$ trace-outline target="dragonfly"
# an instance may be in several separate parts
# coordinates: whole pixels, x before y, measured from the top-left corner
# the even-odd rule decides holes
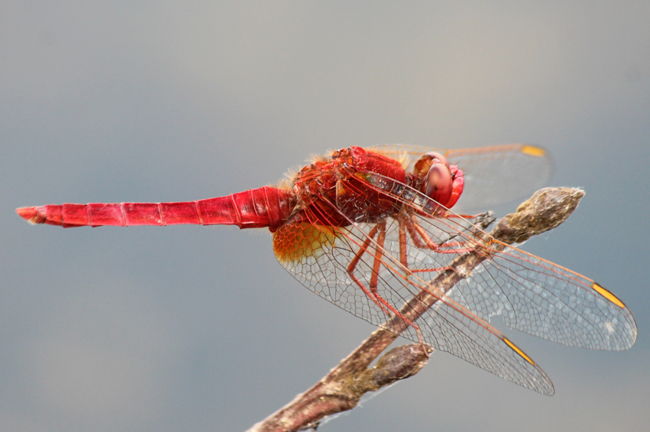
[[[469,210],[512,201],[547,183],[554,165],[548,152],[539,146],[516,144],[454,150],[448,150],[398,144],[363,148],[351,146],[314,159],[278,186],[267,186],[221,197],[186,202],[61,204],[18,208],[17,214],[31,223],[75,227],[196,224],[205,225],[233,225],[243,228],[267,228],[271,232],[273,252],[279,263],[305,287],[339,307],[368,322],[380,326],[389,319],[403,321],[402,337],[449,353],[509,381],[549,396],[555,392],[552,382],[532,358],[489,323],[491,318],[500,315],[505,326],[560,344],[598,350],[620,351],[628,349],[636,342],[637,328],[632,314],[622,301],[594,280],[495,239],[485,232],[486,214],[466,214]],[[481,254],[483,261],[445,293],[431,289],[430,280],[449,269],[454,259],[469,252]],[[401,311],[425,293],[435,299],[415,319]]]

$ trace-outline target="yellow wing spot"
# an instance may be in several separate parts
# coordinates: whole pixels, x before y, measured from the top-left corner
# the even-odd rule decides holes
[[[528,155],[536,157],[542,157],[545,155],[546,151],[542,148],[534,146],[529,145],[525,145],[521,147],[521,152]]]
[[[598,284],[594,282],[591,287],[602,296],[608,300],[621,308],[625,308],[625,305],[616,297],[610,292]]]
[[[337,237],[337,233],[330,227],[314,225],[307,222],[287,224],[279,228],[273,234],[273,245],[274,253],[280,262],[298,262],[308,257],[318,257],[325,245],[332,245],[335,241]]]
[[[534,361],[527,356],[524,352],[506,338],[504,336],[503,339],[505,343],[512,349],[523,358],[532,365],[535,365]]]

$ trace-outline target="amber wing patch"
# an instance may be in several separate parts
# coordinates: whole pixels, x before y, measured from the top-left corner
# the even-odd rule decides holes
[[[274,254],[281,263],[296,263],[310,257],[317,258],[323,251],[324,246],[332,246],[340,234],[336,228],[312,224],[308,222],[297,222],[287,224],[282,226],[275,231],[273,235],[273,244]]]

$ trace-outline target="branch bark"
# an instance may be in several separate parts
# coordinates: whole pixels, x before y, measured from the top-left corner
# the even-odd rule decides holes
[[[391,345],[408,326],[402,319],[393,316],[315,385],[266,419],[252,427],[248,432],[287,432],[315,428],[320,420],[330,415],[354,408],[364,394],[417,374],[427,363],[433,348],[426,346],[426,353],[421,344],[410,344],[397,347],[389,351],[380,358],[374,367],[369,368],[370,364],[386,349]],[[582,190],[570,188],[546,188],[538,191],[529,199],[520,205],[514,213],[507,215],[496,224],[490,235],[501,243],[491,243],[491,249],[502,250],[509,245],[525,241],[531,237],[553,229],[565,221],[577,207],[584,194]],[[429,291],[441,296],[462,279],[469,276],[474,268],[491,256],[478,248],[456,257],[448,270],[442,271],[429,284]],[[435,303],[436,297],[426,292],[422,292],[404,305],[400,312],[413,322]],[[484,240],[486,244],[491,240],[487,236]]]

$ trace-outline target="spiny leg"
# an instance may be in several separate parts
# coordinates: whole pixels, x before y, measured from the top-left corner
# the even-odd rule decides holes
[[[375,295],[364,286],[353,273],[362,257],[368,250],[369,245],[373,240],[380,228],[379,229],[379,224],[373,227],[362,245],[356,253],[347,268],[347,272],[353,280],[374,303],[387,315],[389,315],[389,313],[378,301]],[[374,278],[374,271],[373,276]]]
[[[398,215],[398,230],[399,252],[399,259],[400,263],[403,267],[406,276],[408,277],[411,273],[411,272],[408,266],[407,251],[407,239],[406,232],[405,215],[403,211]]]
[[[458,254],[474,251],[474,248],[462,248],[450,250],[446,248],[463,245],[461,242],[456,243],[447,243],[452,239],[460,235],[460,232],[451,236],[446,240],[440,244],[434,242],[423,227],[422,227],[412,214],[406,222],[407,229],[416,247],[424,249],[430,249],[437,253]]]
[[[433,241],[427,233],[412,215],[406,215],[403,222],[407,232],[416,247],[422,249],[430,249],[437,253],[455,254],[464,252],[464,250],[442,250],[440,247],[446,243],[439,245]],[[408,269],[412,273],[427,273],[438,272],[452,268],[447,266],[445,267],[439,267],[420,269]]]
[[[386,225],[385,221],[383,221],[376,226],[379,227],[379,234],[376,245],[375,250],[375,254],[373,258],[373,264],[370,282],[370,289],[373,294],[378,298],[377,290],[379,274],[381,263],[381,259],[383,256],[383,247],[385,243],[386,231]]]
[[[379,277],[379,271],[381,267],[386,233],[386,221],[379,222],[369,233],[368,237],[347,268],[349,275],[353,280],[372,301],[388,316],[392,313],[401,319],[415,330],[424,352],[428,355],[421,333],[419,326],[407,318],[398,310],[380,295],[377,290]],[[372,273],[369,288],[364,285],[353,273],[363,254],[367,252],[370,242],[373,238],[379,232],[375,248],[375,254],[372,256],[373,260]]]

